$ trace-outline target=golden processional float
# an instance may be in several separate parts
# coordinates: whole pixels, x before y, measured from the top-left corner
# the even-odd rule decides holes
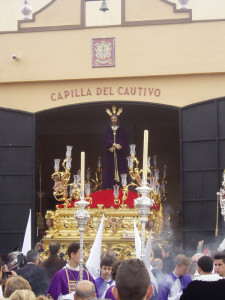
[[[101,219],[104,213],[104,228],[102,238],[102,253],[111,248],[116,253],[117,258],[121,259],[135,257],[134,224],[134,218],[136,221],[137,227],[142,237],[142,253],[144,250],[144,244],[149,235],[151,228],[153,243],[160,240],[160,236],[163,226],[169,231],[169,217],[163,219],[163,203],[166,199],[166,166],[163,167],[163,171],[162,178],[160,179],[156,156],[153,157],[152,166],[150,162],[150,157],[146,156],[146,168],[143,161],[143,171],[139,167],[139,162],[136,156],[135,145],[130,145],[130,155],[128,158],[129,173],[130,179],[128,184],[127,174],[121,174],[121,186],[115,185],[112,190],[102,190],[103,178],[103,172],[101,158],[100,156],[97,161],[97,168],[95,172],[95,178],[91,180],[91,171],[88,167],[86,171],[86,180],[82,182],[83,173],[82,168],[82,156],[81,159],[81,170],[71,178],[72,146],[67,146],[66,157],[62,163],[63,170],[60,170],[60,159],[55,159],[54,163],[54,172],[51,176],[54,182],[53,193],[54,197],[60,204],[56,205],[56,211],[48,210],[45,215],[46,223],[49,227],[43,240],[45,244],[42,256],[43,260],[48,254],[49,242],[56,241],[60,242],[62,252],[66,253],[68,245],[72,242],[81,242],[81,233],[82,235],[82,246],[85,256],[88,257],[90,251],[96,236]],[[82,218],[82,211],[84,215]]]

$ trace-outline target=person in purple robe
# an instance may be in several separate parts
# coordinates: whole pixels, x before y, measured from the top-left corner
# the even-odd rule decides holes
[[[104,137],[104,146],[106,150],[106,156],[104,176],[104,188],[112,188],[116,184],[121,185],[121,174],[127,174],[128,172],[127,161],[125,155],[125,150],[128,144],[126,132],[123,128],[119,126],[119,121],[118,117],[122,111],[121,107],[116,113],[116,108],[114,105],[112,108],[112,113],[109,109],[105,110],[107,111],[111,118],[111,124],[106,130]]]
[[[112,290],[115,285],[115,280],[117,271],[119,267],[122,262],[122,260],[121,260],[114,262],[112,266],[112,273],[111,273],[113,281],[109,288],[107,290],[105,294],[105,299],[107,299],[116,300],[113,294]]]
[[[111,285],[114,281],[111,277],[112,270],[112,266],[113,262],[110,258],[104,258],[101,260],[100,267],[100,272],[101,276],[100,276],[96,279],[95,280],[96,287],[97,289],[98,295],[100,298],[104,298],[107,290]]]
[[[175,267],[174,271],[169,274],[164,276],[159,285],[159,287],[157,299],[160,300],[176,300],[180,299],[181,294],[182,296],[183,289],[187,288],[187,287],[192,280],[189,274],[187,274],[189,266],[190,266],[190,259],[186,257],[186,256],[182,254],[178,254],[175,259]]]
[[[60,270],[56,272],[52,279],[47,291],[47,295],[48,299],[60,300],[65,299],[74,299],[74,294],[77,284],[80,280],[79,262],[80,256],[80,244],[74,242],[69,245],[68,249],[69,263],[67,263],[65,267]],[[94,280],[90,273],[86,270],[83,270],[83,280],[89,280],[95,284]]]

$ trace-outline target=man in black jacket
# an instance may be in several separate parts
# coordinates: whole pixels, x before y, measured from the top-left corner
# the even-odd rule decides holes
[[[165,273],[169,274],[173,271],[175,266],[174,261],[175,260],[174,255],[172,249],[173,248],[169,245],[167,244],[162,246],[162,254],[163,264],[162,271]]]
[[[42,262],[40,266],[45,268],[47,272],[49,279],[50,280],[51,280],[53,276],[57,271],[61,269],[65,266],[67,262],[64,260],[58,257],[58,256],[60,253],[60,243],[55,241],[50,243],[49,248],[50,255],[48,259]]]
[[[201,299],[208,300],[224,300],[225,285],[225,281],[222,277],[217,274],[212,274],[213,266],[213,260],[208,256],[202,256],[198,261],[198,271],[200,275],[199,277],[198,277],[189,284],[186,289],[183,290],[183,295],[181,295],[180,300],[197,300]]]
[[[20,275],[28,281],[31,286],[32,290],[35,294],[37,296],[44,294],[47,292],[48,284],[49,286],[49,281],[46,270],[43,268],[38,266],[39,264],[39,253],[35,250],[31,250],[27,252],[27,265],[20,269],[15,272],[19,275]]]

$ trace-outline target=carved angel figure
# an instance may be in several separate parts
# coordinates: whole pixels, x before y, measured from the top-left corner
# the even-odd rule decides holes
[[[61,191],[64,183],[63,179],[60,178],[60,175],[55,175],[53,179],[55,183],[54,187],[53,188],[57,195],[60,191]]]
[[[116,234],[117,230],[117,226],[118,228],[122,223],[122,218],[117,220],[115,219],[117,218],[108,218],[107,220],[110,224],[112,226],[113,234]]]

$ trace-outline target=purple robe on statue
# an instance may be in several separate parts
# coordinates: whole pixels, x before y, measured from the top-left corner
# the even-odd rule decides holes
[[[112,279],[108,281],[105,281],[101,276],[96,279],[95,278],[95,282],[97,290],[98,296],[99,298],[103,298],[105,297],[105,293],[108,289],[110,285],[115,281]]]
[[[61,295],[66,295],[71,293],[75,291],[76,285],[79,281],[79,271],[72,270],[68,268],[64,267],[64,268],[56,272],[52,279],[50,284],[48,288],[47,295],[48,299],[52,299],[57,300],[60,294]],[[87,280],[92,281],[95,285],[95,282],[92,276],[90,275],[88,271],[84,270],[83,271],[83,280]]]
[[[116,130],[116,134],[115,138],[116,140],[115,144],[119,144],[123,147],[122,148],[121,150],[116,149],[117,162],[119,177],[120,182],[116,182],[114,179],[115,172],[114,161],[114,152],[110,152],[108,149],[112,147],[114,142],[114,138],[113,131],[111,127],[108,127],[105,133],[104,140],[104,145],[106,149],[106,159],[105,163],[104,182],[104,188],[111,188],[116,184],[120,184],[121,180],[121,176],[120,175],[125,173],[128,174],[128,170],[127,161],[125,155],[125,148],[126,148],[128,144],[127,137],[126,133],[124,129],[120,127]]]

